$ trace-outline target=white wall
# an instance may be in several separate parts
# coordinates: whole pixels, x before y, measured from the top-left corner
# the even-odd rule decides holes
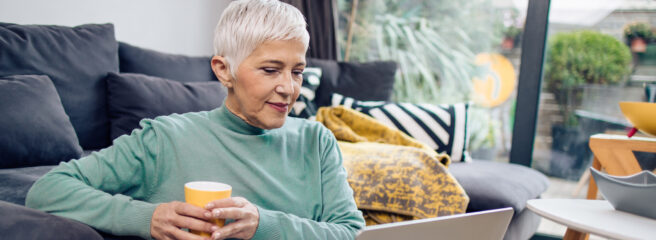
[[[117,40],[140,46],[165,52],[192,55],[211,55],[213,51],[212,42],[214,27],[224,9],[231,0],[84,0],[0,0],[0,22],[6,22],[22,24],[44,24],[74,26],[87,23],[114,23]]]

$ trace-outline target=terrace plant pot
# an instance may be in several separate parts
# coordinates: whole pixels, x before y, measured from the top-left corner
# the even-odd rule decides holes
[[[634,52],[639,53],[643,53],[645,52],[647,48],[647,44],[644,38],[638,37],[631,39],[631,51]]]
[[[513,49],[515,45],[515,39],[511,37],[505,37],[503,40],[501,45],[502,49],[509,50]]]
[[[552,152],[549,164],[549,175],[570,180],[578,180],[587,167],[591,164],[591,152],[588,146],[589,141],[587,135],[581,128],[561,125],[554,125],[552,128],[552,139],[553,139],[551,152]]]

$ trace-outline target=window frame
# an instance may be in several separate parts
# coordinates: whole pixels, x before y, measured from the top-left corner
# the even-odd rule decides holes
[[[532,164],[532,157],[536,131],[540,94],[544,63],[544,59],[548,26],[550,0],[529,0],[528,5],[524,30],[522,37],[521,56],[521,61],[517,90],[516,104],[511,147],[509,162],[530,167]]]

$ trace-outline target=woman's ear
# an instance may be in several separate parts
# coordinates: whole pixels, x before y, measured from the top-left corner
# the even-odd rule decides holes
[[[213,56],[211,60],[211,67],[214,73],[218,79],[225,87],[229,89],[232,88],[233,80],[231,72],[230,74],[230,69],[227,61],[224,57],[220,56]]]

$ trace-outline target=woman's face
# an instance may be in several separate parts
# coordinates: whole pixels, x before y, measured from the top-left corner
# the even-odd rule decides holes
[[[284,124],[286,117],[299,95],[302,82],[302,75],[305,65],[305,47],[299,40],[276,40],[260,44],[237,68],[236,79],[232,78],[224,58],[216,55],[212,60],[213,69],[221,81],[228,89],[228,95],[225,102],[227,108],[246,122],[253,126],[265,129],[279,128]]]

